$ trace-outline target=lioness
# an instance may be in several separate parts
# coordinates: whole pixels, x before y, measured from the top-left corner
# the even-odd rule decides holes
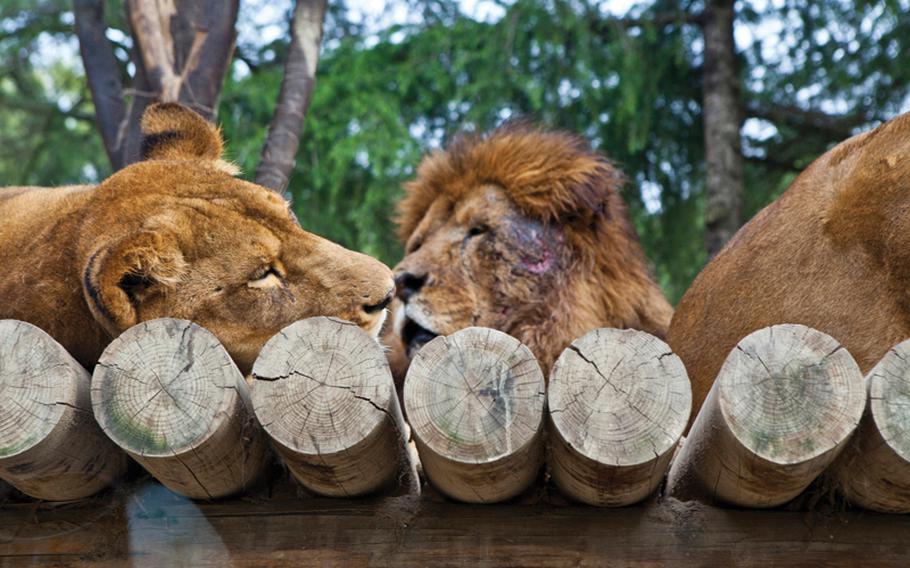
[[[865,373],[894,345],[910,336],[910,114],[905,114],[870,131],[846,140],[812,163],[779,199],[760,212],[734,236],[724,249],[705,267],[679,303],[668,334],[668,342],[685,363],[693,385],[693,419],[704,400],[725,358],[739,340],[754,330],[780,323],[800,323],[834,336],[852,355]]]
[[[461,136],[445,151],[434,152],[421,162],[415,179],[405,186],[405,196],[399,205],[399,230],[407,253],[395,269],[398,298],[391,337],[393,369],[400,382],[410,357],[431,338],[470,326],[490,327],[509,333],[529,346],[546,372],[569,342],[598,327],[636,328],[663,337],[673,311],[652,279],[625,206],[618,194],[624,178],[606,159],[589,151],[582,139],[566,133],[545,131],[514,123],[482,136]]]
[[[218,129],[190,110],[174,103],[150,106],[142,120],[142,161],[126,167],[96,186],[56,188],[7,188],[0,191],[0,317],[24,320],[41,327],[61,343],[81,363],[90,369],[110,340],[137,322],[164,316],[190,319],[210,329],[222,342],[244,372],[249,369],[264,342],[292,321],[315,315],[331,315],[351,320],[376,336],[381,326],[394,288],[390,270],[379,262],[301,230],[284,199],[266,188],[235,178],[236,169],[222,160],[222,140]]]

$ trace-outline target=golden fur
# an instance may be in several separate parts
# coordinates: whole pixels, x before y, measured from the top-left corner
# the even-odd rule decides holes
[[[406,243],[406,256],[395,269],[401,301],[395,303],[396,324],[391,336],[393,366],[399,379],[408,361],[401,350],[414,340],[414,329],[423,328],[418,333],[448,334],[473,324],[507,331],[532,348],[546,372],[570,341],[598,327],[638,328],[663,337],[673,311],[652,279],[625,207],[618,193],[624,178],[606,159],[590,151],[581,139],[566,133],[539,130],[526,125],[509,125],[484,136],[463,136],[445,151],[437,151],[422,160],[415,179],[407,184],[399,209],[400,236]]]
[[[812,163],[783,195],[742,228],[714,260],[700,273],[677,307],[667,340],[684,362],[693,384],[693,419],[727,355],[741,338],[757,329],[780,323],[801,323],[833,336],[849,350],[865,373],[895,344],[910,336],[910,114],[905,114],[868,132],[845,141]]]
[[[249,368],[263,343],[282,327],[298,319],[316,315],[332,315],[351,320],[375,334],[381,325],[392,286],[391,272],[379,262],[301,230],[293,218],[286,201],[272,191],[229,175],[233,168],[221,160],[222,140],[216,128],[188,109],[174,103],[150,106],[143,119],[143,161],[126,167],[98,185],[63,188],[9,188],[0,190],[0,317],[29,321],[51,334],[82,363],[90,368],[113,337],[137,322],[164,316],[190,319],[208,328],[221,340],[243,369]]]

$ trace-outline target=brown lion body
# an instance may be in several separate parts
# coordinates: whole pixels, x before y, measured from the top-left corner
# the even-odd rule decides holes
[[[286,201],[273,191],[233,177],[230,166],[220,160],[222,143],[216,128],[180,105],[151,106],[143,120],[145,160],[121,170],[98,185],[61,188],[8,188],[0,190],[0,318],[14,318],[36,324],[55,338],[89,369],[112,338],[135,323],[164,316],[193,320],[213,331],[244,370],[249,368],[263,343],[289,323],[312,315],[333,315],[353,321],[375,334],[384,320],[384,303],[392,290],[391,272],[379,262],[302,230],[293,218]]]
[[[636,235],[618,191],[624,178],[607,160],[589,151],[581,139],[568,134],[512,125],[483,136],[462,137],[449,148],[424,158],[399,207],[400,236],[406,243],[406,255],[395,269],[399,300],[393,309],[393,367],[399,379],[407,365],[407,356],[433,335],[447,335],[467,326],[491,327],[508,333],[530,346],[546,372],[570,341],[598,327],[637,328],[663,337],[673,311],[652,279]]]
[[[910,336],[910,115],[903,115],[873,130],[844,141],[811,164],[778,200],[756,215],[701,272],[678,305],[668,335],[668,342],[684,362],[693,385],[693,419],[703,402],[725,358],[741,338],[758,329],[778,323],[801,323],[829,334],[847,348],[865,373],[895,344]]]

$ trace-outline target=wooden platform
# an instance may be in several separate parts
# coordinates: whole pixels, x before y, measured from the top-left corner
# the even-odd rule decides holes
[[[548,491],[527,495],[513,503],[496,505],[459,505],[434,495],[398,495],[355,500],[312,498],[288,481],[241,498],[211,502],[192,502],[173,493],[145,477],[87,500],[65,504],[39,503],[8,494],[0,506],[0,566],[259,566],[596,566],[830,566],[907,566],[910,556],[910,517],[862,512],[808,512],[732,510],[656,498],[642,505],[618,509],[602,509],[568,504]]]

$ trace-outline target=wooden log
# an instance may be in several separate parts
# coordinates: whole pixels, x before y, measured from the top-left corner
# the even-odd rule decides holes
[[[31,324],[14,320],[0,320],[0,477],[30,497],[55,501],[79,499],[93,494],[108,486],[124,472],[129,459],[105,437],[90,413],[90,375],[67,351],[45,332]]]
[[[747,507],[771,507],[783,504],[800,494],[836,457],[846,444],[859,422],[865,402],[865,392],[861,372],[850,354],[830,336],[802,325],[784,324],[759,330],[743,338],[726,359],[710,392],[671,468],[668,478],[668,494],[683,500],[719,501]]]
[[[281,458],[301,485],[320,495],[336,497],[352,497],[390,487],[407,473],[406,430],[394,384],[382,347],[364,331],[353,323],[329,317],[316,317],[297,322],[287,327],[266,343],[253,367],[252,401],[257,417],[274,444]]]
[[[92,379],[92,405],[96,419],[106,434],[169,489],[191,498],[216,498],[237,492],[249,486],[264,468],[268,455],[268,444],[252,413],[246,381],[220,342],[204,328],[185,320],[159,319],[141,323],[127,330],[111,343],[101,356]]]
[[[893,347],[869,373],[865,380],[868,394],[866,408],[859,427],[853,439],[829,471],[830,477],[841,492],[850,502],[862,507],[882,512],[897,513],[910,513],[910,339]]]
[[[535,478],[542,462],[541,428],[545,399],[543,374],[531,351],[517,340],[499,331],[476,327],[461,330],[447,337],[437,337],[423,347],[412,361],[405,380],[404,404],[423,468],[428,478],[440,491],[457,500],[479,503],[497,502],[513,497],[528,487]]]
[[[652,494],[662,481],[688,420],[691,409],[691,389],[683,363],[663,341],[641,330],[596,329],[574,341],[560,356],[552,369],[548,385],[550,472],[557,486],[565,493],[578,501],[597,506],[624,506],[641,500]]]

